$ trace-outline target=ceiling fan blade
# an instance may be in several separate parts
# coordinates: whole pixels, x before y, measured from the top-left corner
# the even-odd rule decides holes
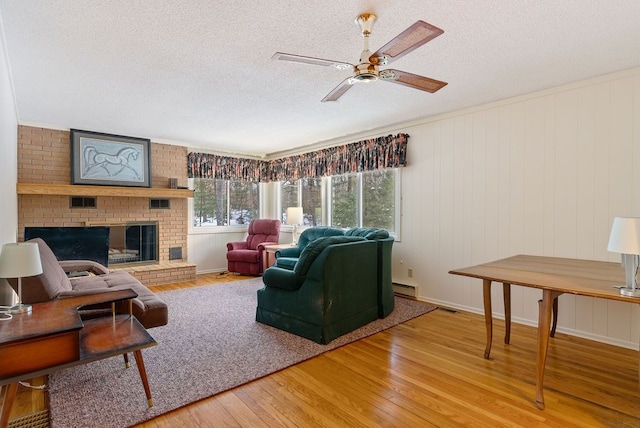
[[[339,101],[337,100],[352,87],[355,81],[350,77],[343,81],[326,96],[321,100],[322,102],[333,101]]]
[[[351,69],[355,66],[349,63],[305,56],[276,52],[272,57],[273,60],[279,60],[295,62],[324,66],[331,66],[338,69],[342,70],[347,69]]]
[[[398,70],[391,69],[388,69],[380,71],[380,79],[386,81],[399,84],[432,93],[437,91],[447,85],[447,83],[433,79]]]
[[[397,36],[375,52],[369,59],[372,64],[379,65],[384,65],[390,63],[407,54],[430,41],[444,32],[443,30],[423,21],[418,21]]]

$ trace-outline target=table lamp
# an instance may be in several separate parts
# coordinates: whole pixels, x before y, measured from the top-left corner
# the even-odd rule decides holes
[[[43,272],[37,243],[30,243],[12,243],[4,244],[0,256],[0,278],[17,278],[18,284],[18,304],[9,309],[10,313],[22,313],[31,312],[32,308],[31,305],[24,305],[22,302],[22,277],[38,275]]]
[[[640,259],[640,218],[628,217],[616,217],[615,216],[607,249],[612,252],[622,253],[622,264],[625,269],[626,285],[620,287],[620,294],[629,297],[640,297],[640,289],[638,288],[637,275]]]
[[[286,212],[287,216],[286,220],[286,224],[293,225],[292,239],[292,243],[295,245],[297,242],[296,229],[297,225],[302,224],[303,220],[303,207],[288,207]]]

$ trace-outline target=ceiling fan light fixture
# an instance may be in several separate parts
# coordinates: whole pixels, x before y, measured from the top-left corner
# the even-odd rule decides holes
[[[377,81],[379,77],[379,73],[377,67],[371,64],[367,63],[361,63],[356,66],[354,74],[353,79],[359,82],[367,83]]]
[[[378,76],[377,76],[373,74],[365,73],[366,74],[361,74],[354,76],[354,80],[359,81],[357,82],[368,83],[373,82],[378,80]]]

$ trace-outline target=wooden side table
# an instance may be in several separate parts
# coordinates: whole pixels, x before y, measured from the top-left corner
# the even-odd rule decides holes
[[[287,244],[277,244],[265,246],[265,258],[264,256],[265,263],[265,269],[272,266],[275,262],[275,252],[280,249],[293,247],[297,246],[291,243]]]
[[[0,323],[0,386],[6,387],[0,420],[0,427],[5,428],[8,422],[9,414],[17,389],[18,381],[44,375],[61,369],[131,352],[134,353],[149,407],[153,406],[141,349],[157,345],[155,341],[133,315],[114,313],[110,316],[86,320],[81,319],[77,309],[83,306],[129,300],[138,296],[132,289],[123,290],[55,300],[43,303],[34,304],[32,312],[14,315],[12,320]]]

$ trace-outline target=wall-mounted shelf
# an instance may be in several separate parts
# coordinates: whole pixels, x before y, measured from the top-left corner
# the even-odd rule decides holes
[[[107,186],[79,185],[45,184],[39,183],[17,183],[17,193],[24,195],[47,195],[70,196],[99,196],[122,197],[164,198],[186,198],[193,197],[194,190],[184,189],[161,188],[151,187],[129,187]]]

